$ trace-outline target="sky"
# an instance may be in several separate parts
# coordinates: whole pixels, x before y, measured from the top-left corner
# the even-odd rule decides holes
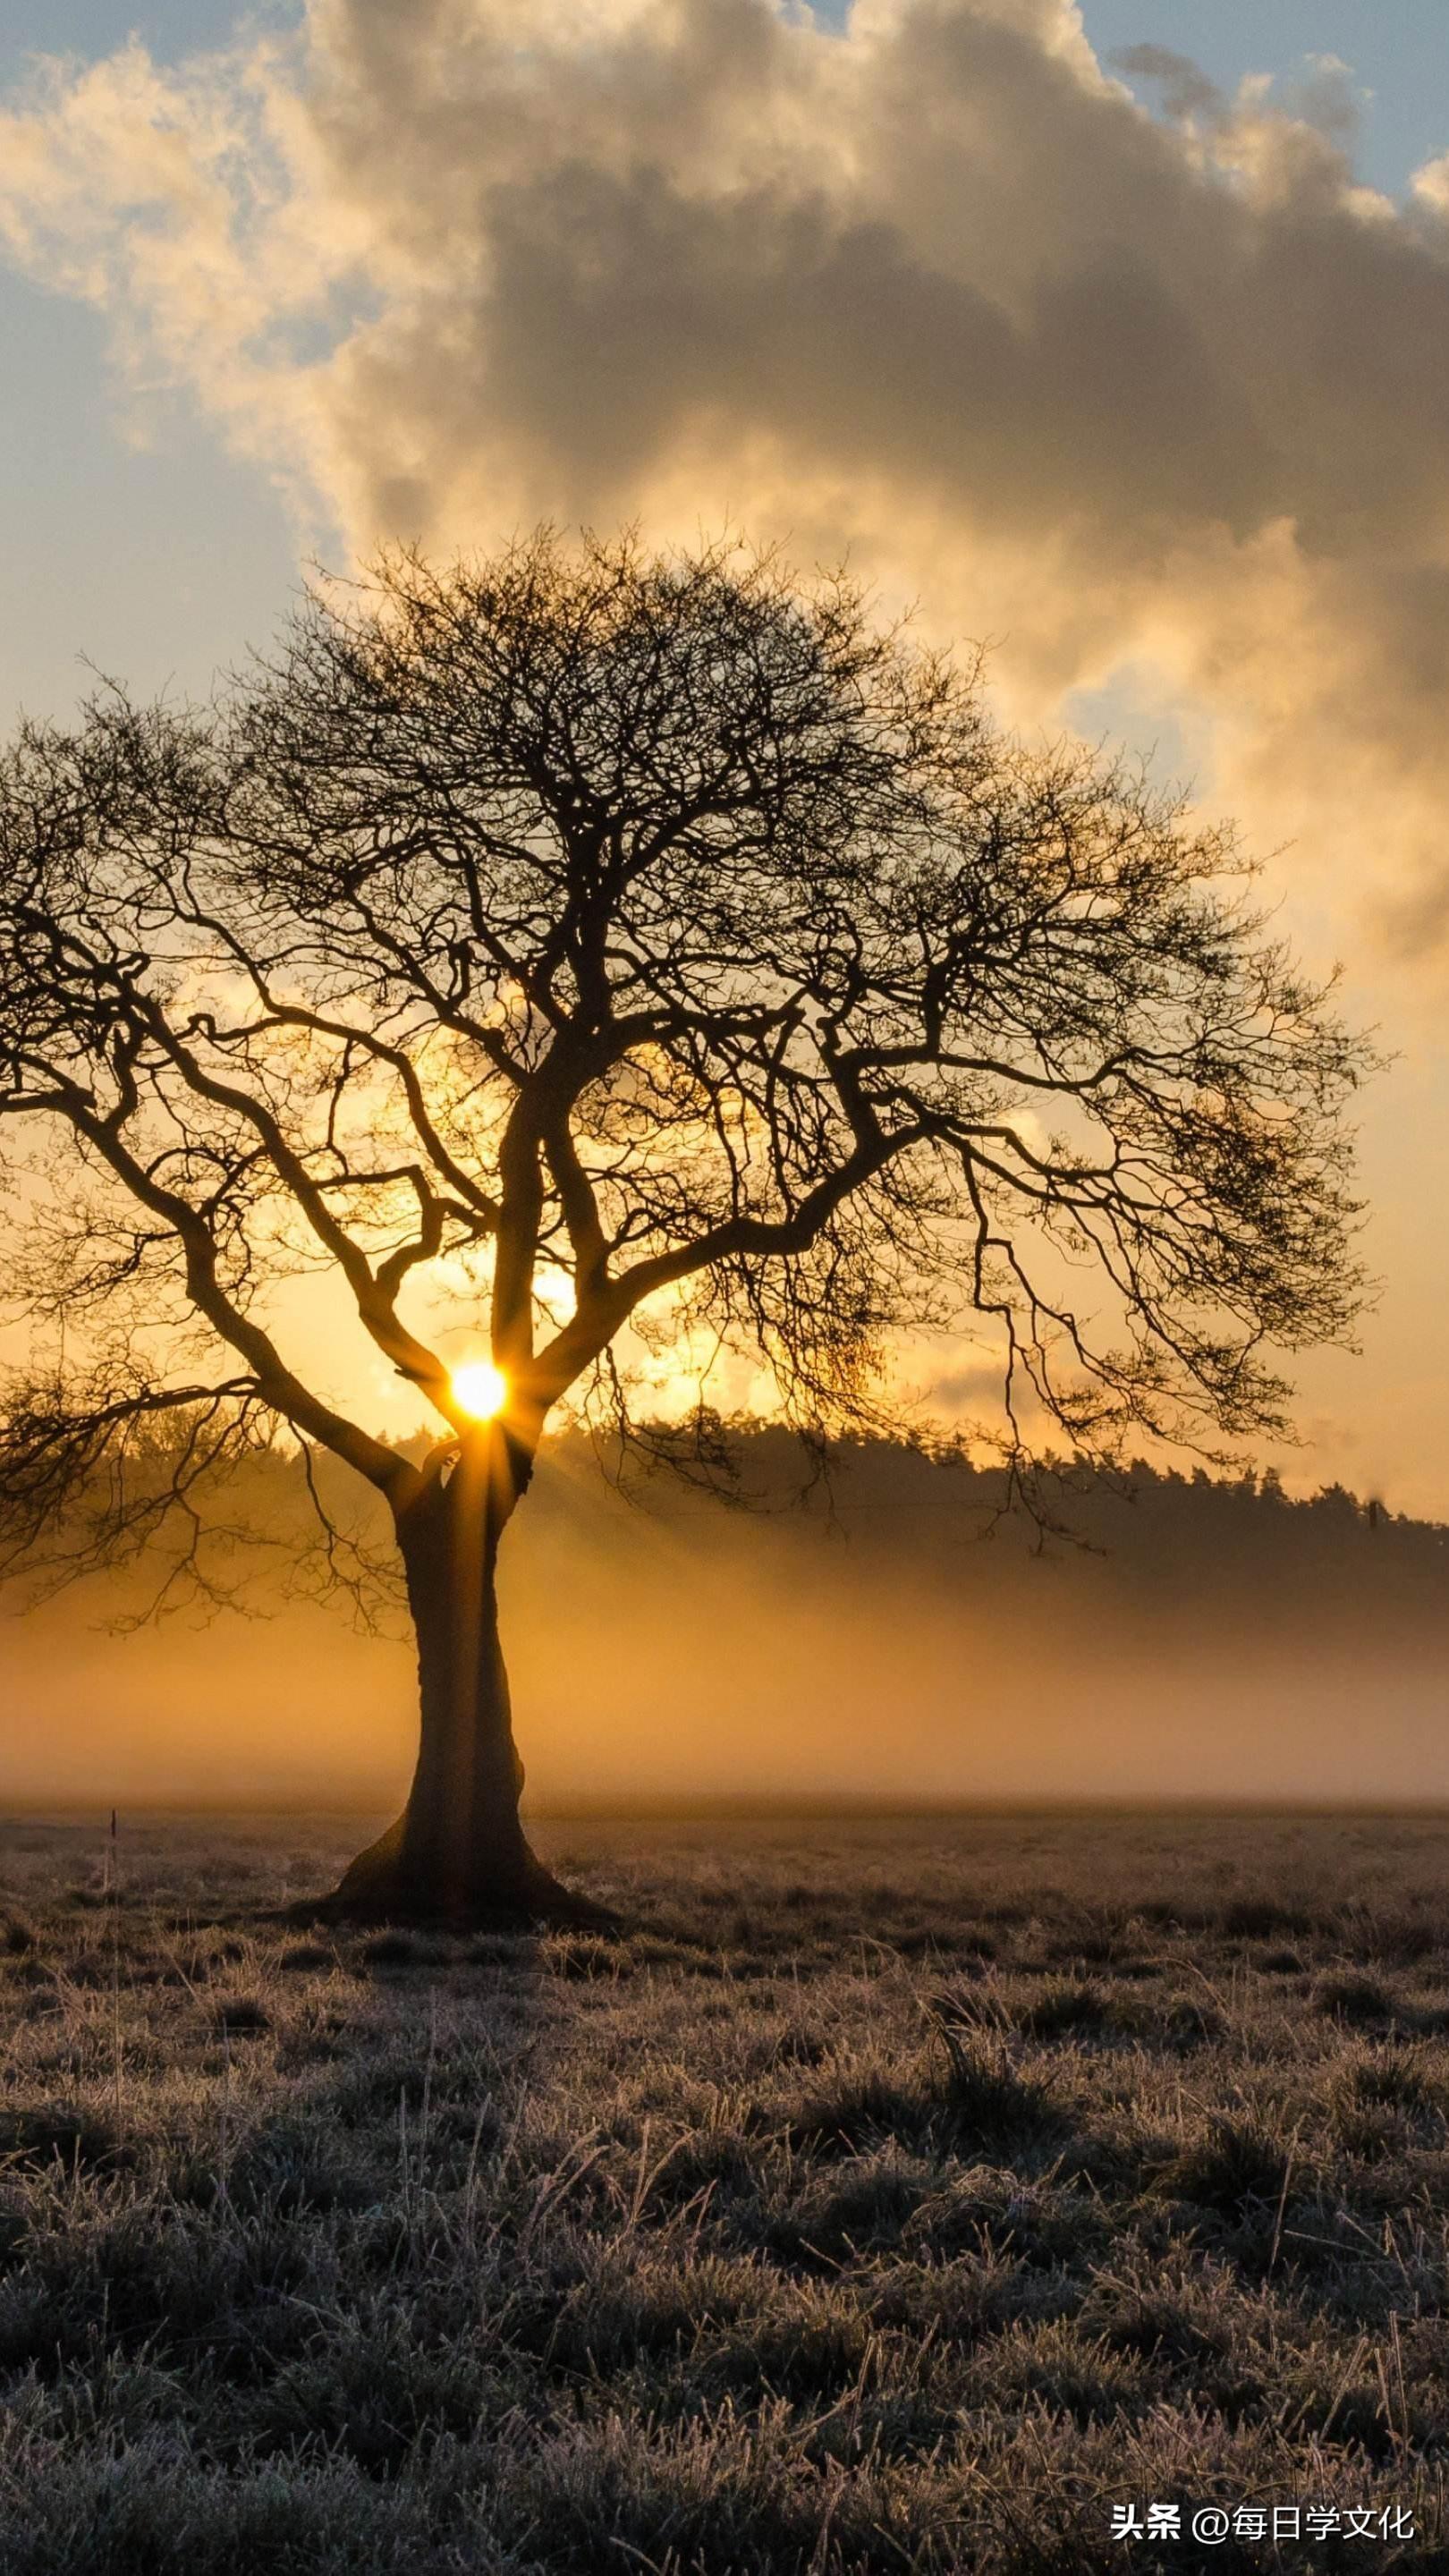
[[[1449,1059],[1440,1035],[1449,944],[1449,473],[1449,27],[1440,0],[1084,0],[866,0],[809,21],[761,0],[318,0],[242,14],[216,0],[126,10],[106,0],[11,0],[0,33],[0,562],[11,612],[0,628],[0,715],[67,713],[93,664],[148,690],[201,691],[273,630],[310,556],[341,564],[390,535],[480,545],[547,514],[688,536],[729,516],[811,561],[846,546],[888,600],[913,597],[930,632],[991,639],[993,691],[1010,722],[1124,739],[1245,826],[1292,937],[1316,962],[1344,958],[1349,1012],[1380,1025],[1398,1060],[1363,1106],[1369,1260],[1385,1284],[1360,1355],[1319,1354],[1302,1366],[1303,1482],[1336,1478],[1449,1518]]]

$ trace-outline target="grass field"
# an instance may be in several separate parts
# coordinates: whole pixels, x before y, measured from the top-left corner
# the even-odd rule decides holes
[[[279,1905],[327,1882],[360,1826],[198,1819],[123,1826],[114,1894],[100,1826],[11,1823],[0,1838],[6,2091],[0,2121],[0,2568],[6,2576],[638,2576],[824,2576],[1298,2566],[1449,2569],[1438,2479],[1449,2448],[1449,1822],[1119,1818],[540,1829],[548,1856],[627,1915],[627,1934],[460,1941],[308,1934],[275,1918]],[[1191,2539],[1189,2513],[1205,2504],[1372,2513],[1372,2537]],[[1182,2540],[1111,2540],[1112,2504],[1182,2506]],[[1379,2514],[1412,2514],[1417,2536],[1382,2537]]]

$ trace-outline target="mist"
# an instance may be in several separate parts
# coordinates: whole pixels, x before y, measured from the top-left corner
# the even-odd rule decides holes
[[[799,1465],[782,1433],[746,1441],[744,1483],[759,1508],[730,1508],[655,1476],[621,1498],[581,1442],[552,1443],[505,1549],[501,1602],[529,1809],[542,1814],[686,1806],[1176,1801],[1401,1804],[1449,1802],[1449,1533],[1367,1509],[1339,1489],[1297,1504],[1275,1488],[1136,1470],[1130,1499],[1097,1482],[1056,1502],[1085,1545],[1048,1540],[1020,1518],[990,1530],[993,1479],[878,1443],[850,1452],[830,1486],[795,1500]],[[0,1793],[10,1805],[317,1805],[385,1809],[404,1797],[417,1735],[412,1652],[402,1634],[358,1635],[343,1605],[283,1605],[257,1590],[250,1615],[178,1616],[129,1636],[101,1624],[134,1611],[150,1576],[91,1580],[0,1629],[5,1710]]]

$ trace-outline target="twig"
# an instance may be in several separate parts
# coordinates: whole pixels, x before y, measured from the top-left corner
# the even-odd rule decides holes
[[[1275,2270],[1281,2247],[1287,2198],[1295,2167],[1295,2161],[1301,2123],[1294,2130],[1289,2141],[1282,2183],[1278,2199],[1271,2250],[1267,2270],[1270,2277]]]

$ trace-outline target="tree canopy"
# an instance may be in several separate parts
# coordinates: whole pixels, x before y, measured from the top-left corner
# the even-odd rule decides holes
[[[307,597],[281,646],[206,709],[143,707],[103,689],[74,729],[27,725],[0,765],[0,1136],[14,1222],[3,1290],[28,1336],[0,1404],[0,1562],[74,1567],[169,1542],[164,1592],[220,1590],[235,1461],[277,1439],[301,1449],[321,1535],[310,1559],[272,1530],[249,1533],[362,1597],[377,1565],[312,1464],[337,1459],[387,1499],[419,1641],[423,1744],[409,1809],[349,1873],[337,1901],[416,1913],[562,1901],[525,1843],[494,1587],[497,1549],[550,1414],[567,1398],[685,1465],[719,1462],[707,1380],[683,1423],[630,1422],[628,1348],[753,1354],[784,1417],[815,1442],[908,1417],[895,1349],[966,1332],[994,1348],[1011,1466],[1045,1430],[1104,1460],[1131,1434],[1228,1443],[1285,1426],[1281,1351],[1345,1332],[1361,1296],[1343,1104],[1370,1059],[1254,912],[1234,845],[1127,768],[1070,743],[1032,750],[992,725],[978,671],[879,624],[846,577],[797,584],[776,558],[721,545],[682,556],[543,533],[492,560],[437,569],[406,552]],[[422,1457],[367,1426],[366,1373],[298,1319],[318,1299],[429,1407],[437,1435]],[[447,1354],[461,1320],[503,1397],[491,1424]]]
[[[891,1419],[890,1336],[993,1330],[1007,1399],[1101,1455],[1128,1431],[1229,1438],[1282,1427],[1286,1389],[1271,1354],[1345,1331],[1359,1295],[1341,1104],[1368,1060],[1246,901],[1236,850],[1128,768],[1068,743],[1034,751],[992,726],[978,673],[878,625],[847,578],[796,586],[774,558],[717,546],[683,558],[542,534],[491,561],[436,570],[411,553],[308,596],[282,647],[211,709],[142,708],[103,690],[74,730],[28,725],[0,772],[0,1106],[12,1139],[13,1305],[67,1334],[11,1376],[0,1448],[0,1507],[11,1548],[31,1551],[78,1487],[167,1416],[182,1468],[167,1490],[109,1479],[111,1538],[168,1508],[198,1514],[208,1474],[278,1425],[395,1496],[415,1469],[288,1357],[280,1291],[300,1273],[329,1269],[381,1357],[426,1397],[444,1438],[466,1426],[417,1290],[432,1280],[481,1318],[525,1443],[570,1389],[624,1402],[617,1338],[704,1332],[764,1357],[786,1414],[814,1433]]]

